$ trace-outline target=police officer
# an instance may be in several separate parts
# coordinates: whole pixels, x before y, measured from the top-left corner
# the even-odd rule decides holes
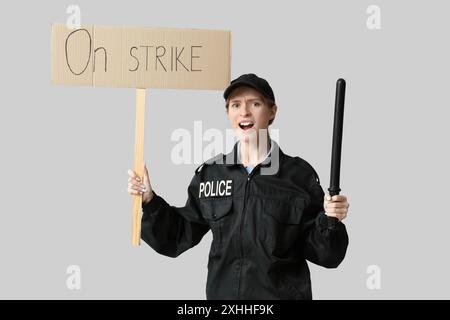
[[[143,181],[129,169],[128,192],[132,195],[141,194],[143,198],[141,236],[143,240],[157,252],[166,256],[175,257],[198,244],[206,233],[211,229],[213,236],[209,257],[206,293],[207,299],[312,299],[310,274],[306,260],[328,268],[336,268],[344,258],[348,244],[348,237],[345,226],[341,221],[347,216],[349,204],[345,195],[328,196],[324,194],[318,175],[308,162],[299,157],[291,157],[283,152],[275,141],[271,140],[267,130],[275,118],[277,110],[274,93],[268,82],[254,74],[245,74],[232,81],[224,93],[227,114],[238,140],[231,152],[225,155],[221,154],[198,167],[188,189],[188,198],[185,207],[172,207],[160,196],[155,193],[151,185],[148,172],[145,166]]]

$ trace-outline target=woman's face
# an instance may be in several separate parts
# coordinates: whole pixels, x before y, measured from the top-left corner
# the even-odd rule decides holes
[[[274,119],[276,114],[277,106],[269,107],[259,92],[250,87],[241,86],[231,92],[228,105],[227,112],[232,128],[233,128],[238,139],[243,142],[248,142],[250,139],[250,135],[258,135],[261,129],[265,129],[267,131],[269,125],[269,121]]]

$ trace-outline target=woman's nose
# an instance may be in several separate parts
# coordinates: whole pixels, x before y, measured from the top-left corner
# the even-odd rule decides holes
[[[243,115],[249,115],[250,113],[250,107],[247,105],[243,105],[240,111],[240,114]]]

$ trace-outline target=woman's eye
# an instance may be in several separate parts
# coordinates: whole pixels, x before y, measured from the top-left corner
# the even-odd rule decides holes
[[[260,103],[259,102],[255,102],[254,105],[254,106],[259,107],[260,105]]]
[[[234,108],[238,108],[239,106],[239,104],[232,104],[231,107]]]

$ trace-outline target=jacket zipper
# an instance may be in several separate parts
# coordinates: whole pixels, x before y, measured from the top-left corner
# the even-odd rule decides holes
[[[243,265],[244,256],[243,241],[242,232],[244,220],[244,218],[246,210],[246,204],[248,196],[248,188],[250,184],[252,178],[255,171],[260,165],[258,164],[252,171],[249,175],[244,167],[241,168],[243,168],[247,174],[247,179],[245,183],[244,197],[243,210],[242,208],[241,219],[239,229],[239,235],[240,251],[241,255],[239,273],[238,282],[238,286],[237,295],[239,299],[240,297],[241,281],[242,283],[241,277]]]

